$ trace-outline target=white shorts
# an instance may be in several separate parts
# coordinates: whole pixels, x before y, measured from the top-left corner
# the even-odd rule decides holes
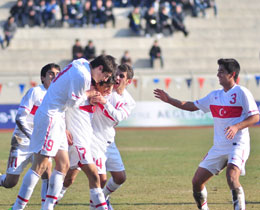
[[[68,144],[65,131],[66,127],[65,124],[65,120],[63,116],[59,114],[52,117],[48,117],[47,115],[40,112],[36,112],[36,114],[34,118],[34,127],[31,139],[29,148],[31,152],[38,153],[40,150],[40,154],[51,157],[55,157],[58,151],[59,150],[63,150],[68,151]]]
[[[30,163],[32,163],[33,159],[33,153],[31,152],[29,152],[29,146],[19,145],[15,146],[12,146],[10,150],[9,158],[8,160],[6,173],[8,174],[19,175],[23,172],[24,168]]]
[[[227,165],[229,163],[231,163],[237,166],[241,171],[241,175],[245,175],[245,164],[249,156],[250,151],[250,147],[251,146],[242,144],[235,143],[229,146],[215,146],[215,145],[212,147],[204,158],[199,165],[199,167],[204,168],[211,172],[212,174],[216,175],[220,173]]]
[[[118,171],[124,171],[125,169],[120,153],[115,143],[116,142],[109,143],[108,142],[106,146],[102,145],[99,145],[95,140],[92,150],[93,157],[96,164],[97,169],[99,174],[106,174],[106,171],[110,171],[109,172],[113,171],[117,172]]]
[[[80,167],[85,164],[94,164],[93,157],[91,153],[91,150],[89,146],[83,146],[71,145],[69,148],[69,153],[70,165],[70,169],[76,169],[80,170],[79,166]]]

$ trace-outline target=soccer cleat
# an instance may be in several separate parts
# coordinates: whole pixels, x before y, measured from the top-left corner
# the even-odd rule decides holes
[[[106,201],[108,209],[109,210],[114,210],[110,202],[110,201],[109,197]]]

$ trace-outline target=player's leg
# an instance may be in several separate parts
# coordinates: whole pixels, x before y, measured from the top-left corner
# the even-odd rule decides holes
[[[206,182],[214,175],[211,172],[204,168],[198,167],[197,171],[196,171],[194,176],[192,180],[193,190],[193,196],[199,209],[206,210],[208,209],[207,200],[207,191],[205,186]]]
[[[0,177],[0,186],[2,186],[6,188],[11,188],[15,186],[16,186],[17,182],[18,183],[20,175],[8,174],[8,173],[6,174],[2,174]]]
[[[89,164],[83,164],[81,167],[82,171],[87,175],[89,182],[90,192],[90,196],[91,200],[95,206],[96,208],[96,210],[103,210],[107,209],[107,206],[106,201],[104,195],[100,186],[100,181],[98,173],[98,171],[95,164],[93,163]]]
[[[13,204],[13,209],[24,209],[30,198],[32,194],[35,187],[44,171],[46,170],[48,163],[48,161],[49,157],[42,155],[38,153],[39,154],[34,154],[34,158],[32,166],[27,172],[24,177],[23,180],[18,196],[14,205]]]
[[[245,208],[245,195],[242,187],[239,181],[240,175],[245,175],[245,165],[250,153],[250,147],[249,145],[239,144],[234,143],[232,146],[228,159],[228,163],[226,173],[227,181],[231,191],[232,195],[233,205],[235,210],[244,210]]]
[[[77,176],[80,171],[80,169],[79,171],[76,167],[75,169],[69,169],[66,175],[64,180],[62,189],[58,197],[57,202],[59,202],[64,196],[69,186],[73,184]]]
[[[242,187],[239,181],[240,173],[240,169],[236,166],[231,163],[229,163],[227,167],[226,175],[228,184],[232,193],[232,198],[233,202],[234,210],[245,210],[245,195]]]
[[[48,167],[47,165],[47,170],[43,173],[41,177],[42,181],[41,195],[41,199],[42,207],[42,209],[45,201],[48,188],[49,183],[49,179],[51,175],[52,169],[52,158],[49,158]]]
[[[119,188],[126,180],[126,175],[125,170],[121,171],[112,171],[110,172],[112,177],[109,180],[106,185],[103,189],[104,194],[106,198],[106,200],[108,196]]]
[[[1,175],[0,178],[0,186],[2,186],[6,188],[10,188],[14,187],[18,183],[20,175],[28,164],[32,162],[32,158],[33,154],[28,151],[28,146],[24,146],[20,145],[17,144],[17,145],[11,147],[8,160],[6,174]]]
[[[100,183],[102,190],[105,186],[107,181],[107,175],[105,174],[99,174],[100,179]]]
[[[56,164],[49,181],[49,185],[46,197],[46,200],[43,207],[44,210],[48,210],[53,209],[56,202],[61,191],[63,184],[65,176],[69,168],[69,160],[68,151],[66,150],[58,150],[58,151],[55,157],[54,158]]]

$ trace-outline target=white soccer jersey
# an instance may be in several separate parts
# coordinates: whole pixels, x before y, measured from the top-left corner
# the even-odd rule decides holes
[[[114,142],[115,132],[115,131],[114,127],[121,121],[127,118],[128,117],[135,106],[135,101],[127,91],[125,89],[122,95],[117,94],[114,90],[111,95],[107,97],[107,103],[104,105],[99,104],[96,109],[96,110],[93,115],[92,125],[95,137],[102,141],[103,141],[104,145],[107,145],[107,142],[111,142],[110,143]]]
[[[203,98],[194,102],[195,105],[204,112],[211,112],[214,120],[214,145],[229,145],[233,143],[249,144],[250,139],[249,136],[248,127],[238,131],[233,140],[228,140],[225,135],[225,128],[232,125],[236,124],[255,114],[259,114],[259,110],[253,97],[249,90],[245,88],[238,85],[234,85],[234,87],[226,92],[222,89],[213,91]]]
[[[65,114],[66,118],[66,129],[71,132],[71,133],[73,137],[73,144],[82,146],[87,144],[90,145],[91,140],[93,131],[91,123],[92,115],[95,110],[95,106],[90,105],[88,100],[84,100],[79,106],[70,107],[66,110]]]
[[[44,97],[47,91],[43,85],[39,85],[28,90],[27,92],[22,99],[18,109],[18,113],[17,114],[21,116],[19,119],[23,127],[25,127],[29,134],[32,134],[33,126],[33,120],[34,116]],[[16,125],[14,130],[13,135],[15,135],[22,139],[22,142],[19,143],[22,145],[29,145],[30,141],[25,134],[21,131],[17,125]],[[27,116],[23,115],[24,112],[27,113]]]
[[[41,106],[39,107],[39,111],[48,115],[48,116],[52,116],[58,113],[63,113],[67,107],[73,106],[79,104],[86,99],[86,91],[90,89],[91,81],[91,72],[89,62],[82,58],[81,59],[75,60],[61,71],[57,76],[52,82],[43,101]]]

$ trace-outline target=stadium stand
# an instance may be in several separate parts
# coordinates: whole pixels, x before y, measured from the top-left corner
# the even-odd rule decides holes
[[[190,16],[186,17],[185,23],[190,33],[186,39],[181,32],[174,33],[174,35],[160,38],[160,45],[163,51],[164,63],[164,69],[152,69],[149,64],[149,49],[154,41],[155,37],[146,38],[145,36],[134,36],[128,27],[128,21],[127,16],[131,10],[131,7],[121,8],[114,8],[114,13],[116,17],[116,24],[113,28],[109,22],[107,28],[94,27],[96,28],[71,28],[67,27],[57,28],[42,28],[38,27],[28,28],[19,28],[9,48],[5,50],[0,49],[1,77],[1,82],[2,86],[0,103],[13,103],[18,102],[21,98],[19,91],[13,91],[15,85],[22,81],[27,85],[28,89],[31,80],[39,81],[38,74],[39,69],[47,63],[52,62],[58,63],[63,67],[70,61],[71,55],[71,49],[76,38],[80,39],[84,47],[90,38],[95,44],[98,55],[104,49],[107,54],[111,54],[117,58],[119,63],[122,55],[126,49],[130,52],[135,71],[136,79],[135,84],[128,89],[137,101],[148,100],[154,100],[152,89],[159,87],[165,89],[165,78],[170,78],[172,81],[169,89],[173,96],[180,95],[187,99],[192,99],[203,96],[213,88],[210,81],[216,79],[217,59],[221,57],[234,57],[239,61],[242,67],[241,78],[244,78],[246,74],[251,78],[260,73],[259,59],[260,27],[260,0],[250,0],[250,3],[243,0],[216,0],[218,7],[218,16],[215,17],[213,9],[207,10],[207,14],[206,19],[200,16],[196,18]],[[16,1],[1,0],[0,5],[0,15],[1,25],[8,16],[10,8]],[[192,88],[187,87],[185,80],[188,78],[198,79],[200,77],[206,78],[204,88],[200,88],[198,84],[193,83]],[[254,80],[250,83],[241,79],[241,84],[247,86],[258,100],[260,96],[256,94],[259,89]],[[155,82],[154,78],[164,82]],[[176,89],[181,88],[182,91],[176,91]],[[213,84],[215,89],[217,84]],[[9,84],[14,83],[14,86]]]

